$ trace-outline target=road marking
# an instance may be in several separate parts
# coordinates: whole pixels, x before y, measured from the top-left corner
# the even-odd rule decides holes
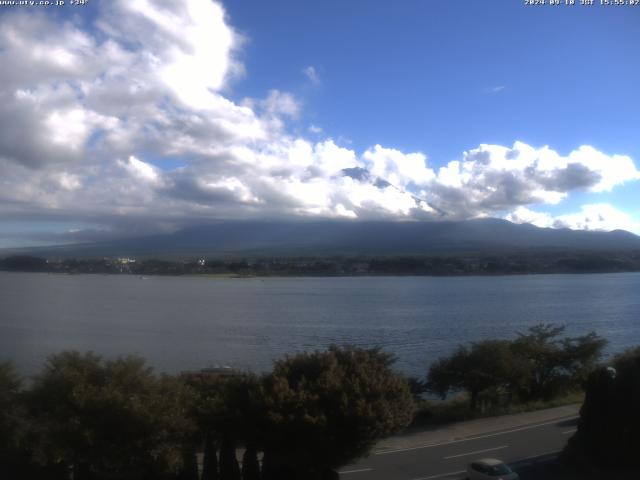
[[[518,461],[510,462],[511,465],[517,464],[520,467],[529,465],[533,462],[524,463],[520,463],[529,460],[537,459],[544,456],[553,455],[560,453],[562,451],[552,451],[536,455],[532,457],[527,457]],[[430,476],[415,478],[411,480],[427,480],[447,477],[457,475],[467,472],[463,470],[461,471],[451,472],[447,473],[434,475]]]
[[[530,425],[513,429],[469,438],[438,443],[429,444],[401,449],[396,449],[377,452],[374,452],[374,455],[380,455],[396,453],[428,448],[476,440],[517,432],[553,424],[560,421],[579,418],[577,416],[573,416],[571,417],[561,417],[551,421],[533,425]]]
[[[347,474],[365,472],[374,470],[371,468],[363,468],[365,469],[350,470],[344,471],[340,471],[337,473],[342,474]]]
[[[467,472],[464,470],[461,471],[451,472],[447,473],[429,476],[425,477],[421,477],[413,479],[414,480],[427,480],[441,478],[456,475]]]
[[[498,450],[506,448],[508,448],[508,444],[503,446],[497,447],[480,450],[475,451],[466,453],[453,455],[444,457],[444,459],[451,459],[466,456],[473,455],[486,452]]]
[[[561,433],[564,435],[565,435],[569,434],[574,433],[578,430],[576,429],[570,429],[572,430],[568,430]]]

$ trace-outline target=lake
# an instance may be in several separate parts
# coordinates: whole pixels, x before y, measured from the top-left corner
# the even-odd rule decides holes
[[[431,362],[450,352],[460,343],[488,338],[511,338],[540,322],[565,324],[569,335],[581,335],[593,330],[609,340],[608,353],[640,344],[640,274],[538,275],[483,277],[352,277],[330,278],[258,278],[236,279],[197,277],[154,277],[86,275],[62,275],[0,272],[0,360],[12,360],[23,375],[38,372],[48,354],[66,349],[91,350],[109,357],[135,353],[143,356],[159,371],[171,373],[221,364],[254,371],[268,371],[274,359],[295,352],[322,348],[333,343],[383,348],[399,357],[395,367],[407,374],[424,376]]]

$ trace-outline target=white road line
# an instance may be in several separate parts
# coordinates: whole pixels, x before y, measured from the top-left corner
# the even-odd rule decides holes
[[[414,480],[427,480],[441,478],[456,475],[467,472],[464,470],[461,471],[451,472],[447,473],[429,476],[425,477],[421,477],[413,479]]]
[[[564,435],[565,435],[569,434],[574,433],[578,430],[576,429],[571,429],[573,430],[568,430],[561,433]]]
[[[553,424],[564,420],[568,420],[578,418],[576,415],[571,417],[561,417],[551,421],[533,425],[526,426],[504,431],[478,436],[463,439],[423,445],[419,446],[401,449],[396,449],[377,452],[374,452],[374,455],[382,455],[402,452],[435,447],[476,440],[512,433],[540,427]]]
[[[508,448],[508,445],[503,445],[503,446],[491,448],[460,454],[453,455],[444,457],[444,459],[451,459],[466,456],[473,455],[486,452],[498,450],[506,448]]]
[[[562,451],[551,451],[536,455],[531,457],[527,457],[523,459],[512,462],[509,464],[516,464],[520,467],[530,465],[532,462],[526,463],[521,463],[527,461],[539,458],[544,456],[558,454]],[[463,470],[464,471],[459,471],[440,474],[424,477],[415,478],[411,480],[427,480],[447,477],[467,472]]]
[[[365,469],[350,470],[337,472],[340,474],[347,474],[365,472],[374,470],[371,468],[363,468]]]

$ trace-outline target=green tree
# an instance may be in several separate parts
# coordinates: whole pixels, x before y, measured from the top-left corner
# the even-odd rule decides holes
[[[8,452],[17,448],[17,431],[19,421],[17,417],[18,399],[21,386],[21,381],[15,371],[12,364],[8,363],[0,363],[0,455],[4,455]]]
[[[508,341],[496,340],[487,340],[472,343],[470,347],[459,346],[451,356],[439,360],[430,367],[427,384],[430,391],[444,398],[452,391],[464,390],[469,394],[470,404],[470,409],[475,412],[480,395],[484,392],[501,388],[508,389],[513,377],[513,365],[512,350]]]
[[[576,435],[572,437],[565,452],[568,458],[573,458],[577,464],[591,464],[608,467],[630,467],[637,468],[637,460],[640,453],[640,443],[638,437],[640,430],[640,355],[640,346],[616,357],[609,368],[600,368],[591,373],[587,382],[585,400],[580,412],[580,418]]]
[[[236,479],[240,477],[240,469],[235,454],[237,447],[250,446],[256,447],[260,443],[261,427],[265,416],[261,381],[257,376],[249,374],[230,377],[200,377],[189,379],[189,384],[196,393],[196,399],[191,414],[205,440],[205,454],[203,463],[206,467],[206,477],[215,478],[217,465],[219,465],[219,478],[223,480]],[[220,452],[219,463],[215,458],[217,446]]]
[[[530,328],[526,334],[521,334],[513,343],[513,348],[520,362],[525,365],[519,387],[519,393],[522,400],[526,401],[552,397],[565,390],[574,388],[584,381],[600,357],[606,341],[593,332],[583,336],[560,338],[566,327],[549,324],[539,324]]]
[[[21,397],[22,393],[22,382],[11,363],[0,363],[0,478],[22,478],[26,475],[29,468],[27,429],[28,429],[26,414],[22,405]]]
[[[375,442],[405,427],[412,420],[414,403],[406,381],[391,369],[394,358],[381,350],[331,346],[327,351],[289,356],[275,363],[273,373],[265,379],[265,400],[267,416],[267,432],[264,445],[264,463],[263,478],[316,478],[355,459],[368,453]]]
[[[157,378],[141,358],[129,357],[106,361],[92,353],[64,352],[50,357],[41,375],[36,378],[29,394],[31,412],[40,432],[39,454],[46,464],[57,463],[72,470],[76,480],[104,476],[111,478],[158,478],[163,474],[180,467],[185,443],[193,430],[185,415],[190,396],[189,390],[177,380],[166,377]]]
[[[465,391],[469,394],[471,411],[476,411],[480,397],[488,398],[495,402],[504,397],[509,404],[516,394],[519,400],[526,401],[548,398],[583,385],[589,373],[595,366],[607,342],[593,332],[579,337],[560,337],[566,327],[539,323],[514,340],[487,340],[472,343],[468,346],[459,346],[450,356],[438,360],[430,367],[427,377],[428,390],[445,398],[450,392]]]

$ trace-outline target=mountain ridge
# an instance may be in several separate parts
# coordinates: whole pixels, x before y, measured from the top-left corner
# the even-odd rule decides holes
[[[528,224],[515,224],[503,219],[485,218],[460,221],[378,221],[314,220],[293,222],[268,220],[250,221],[244,220],[224,221],[184,228],[175,232],[91,243],[19,249],[5,249],[0,254],[26,253],[50,257],[155,256],[184,256],[267,255],[290,256],[317,255],[423,255],[445,253],[556,250],[601,251],[640,250],[640,237],[624,230],[606,232],[543,228]]]

